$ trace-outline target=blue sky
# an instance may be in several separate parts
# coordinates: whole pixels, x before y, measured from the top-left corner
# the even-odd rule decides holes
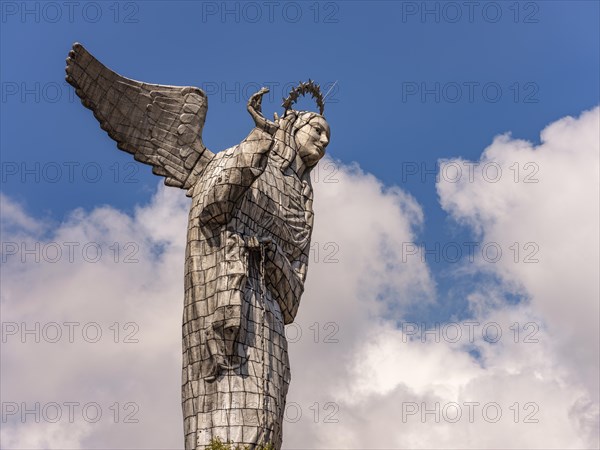
[[[239,15],[222,15],[221,2],[149,2],[122,3],[118,23],[114,23],[116,9],[112,3],[101,3],[99,22],[90,23],[97,9],[74,8],[72,24],[66,6],[59,9],[62,18],[56,23],[46,22],[55,16],[55,9],[38,6],[39,14],[23,15],[24,7],[10,15],[12,2],[3,2],[2,45],[2,145],[5,161],[45,161],[128,161],[126,156],[113,151],[108,139],[73,98],[70,88],[64,84],[64,60],[72,42],[79,41],[108,66],[128,77],[163,84],[223,87],[235,90],[236,82],[249,93],[253,84],[278,83],[273,102],[265,102],[265,111],[279,111],[284,83],[311,78],[325,84],[338,80],[338,86],[325,113],[334,131],[329,154],[344,162],[355,161],[389,185],[400,184],[423,203],[428,218],[425,232],[443,233],[444,227],[434,192],[433,174],[423,183],[418,175],[407,175],[402,183],[402,162],[417,162],[433,169],[437,159],[458,156],[474,159],[496,134],[511,131],[515,137],[537,141],[540,128],[555,119],[593,107],[598,101],[598,1],[564,2],[497,3],[501,16],[497,23],[492,23],[495,7],[474,7],[472,24],[466,7],[461,8],[461,20],[451,24],[456,10],[434,2],[428,7],[439,10],[439,24],[432,13],[422,17],[421,2],[334,2],[321,4],[319,23],[314,23],[315,5],[299,3],[302,16],[296,24],[290,21],[295,7],[274,7],[273,23],[269,23],[268,7],[261,7],[259,23],[248,23],[256,11],[238,5]],[[140,168],[137,185],[127,188],[103,176],[98,184],[73,188],[67,183],[43,184],[7,182],[4,192],[24,198],[33,210],[47,210],[58,219],[75,206],[90,206],[104,202],[125,208],[144,200],[144,190],[155,186],[149,168]],[[246,135],[252,123],[245,110],[245,100],[230,93],[222,103],[219,93],[211,97],[204,137],[208,147],[217,151],[235,144]],[[439,82],[440,102],[431,93],[421,102],[421,83],[433,91]],[[485,83],[496,83],[503,89],[497,101],[494,85],[483,93]],[[420,93],[407,94],[408,83],[416,83]],[[33,94],[22,94],[24,89],[39,90],[39,104]],[[456,91],[451,83],[457,83],[463,91],[455,104]],[[468,95],[469,83],[474,83],[472,102]],[[136,23],[122,23],[129,14]]]
[[[127,210],[146,201],[156,182],[148,167],[128,165],[130,156],[118,152],[64,82],[64,59],[72,43],[79,40],[106,65],[128,77],[154,83],[200,86],[212,93],[204,136],[208,148],[218,151],[241,141],[252,125],[245,108],[246,97],[259,85],[277,86],[264,106],[266,112],[280,111],[280,98],[288,94],[283,85],[310,77],[327,86],[338,81],[325,111],[334,133],[328,154],[345,164],[354,161],[388,185],[399,185],[418,199],[426,217],[421,236],[423,242],[449,241],[462,231],[448,224],[434,192],[437,159],[460,156],[472,160],[498,134],[511,131],[514,137],[538,142],[540,129],[553,120],[591,108],[599,102],[598,1],[489,2],[467,6],[454,2],[340,2],[267,4],[170,2],[151,1],[115,4],[107,2],[70,8],[60,4],[3,2],[2,26],[2,160],[19,164],[18,174],[12,175],[15,166],[4,166],[3,191],[25,202],[28,208],[60,221],[72,208],[108,204]],[[23,173],[26,166],[41,173],[41,183]],[[54,184],[54,167],[46,163],[57,163],[64,172]],[[83,164],[73,167],[74,183],[68,182],[69,161]],[[103,173],[96,176],[96,166],[83,168],[86,162],[99,164]],[[129,173],[131,184],[120,182]]]
[[[403,215],[417,204],[423,220],[406,219],[411,232],[399,228],[398,233],[426,246],[493,238],[496,224],[511,223],[519,231],[519,218],[534,210],[511,208],[535,198],[546,200],[543,194],[521,189],[501,207],[477,204],[479,193],[488,193],[489,184],[461,186],[435,183],[440,161],[478,161],[496,136],[510,132],[513,139],[530,141],[533,156],[542,130],[552,123],[594,108],[600,103],[600,3],[596,1],[416,2],[183,2],[147,1],[125,2],[78,2],[71,11],[63,2],[1,2],[0,47],[2,192],[28,216],[46,224],[38,239],[53,239],[78,207],[89,213],[104,205],[133,218],[137,207],[147,208],[155,194],[158,180],[147,166],[135,164],[128,154],[119,151],[64,80],[65,59],[73,42],[80,42],[103,63],[123,76],[151,83],[202,87],[209,95],[209,109],[203,135],[206,146],[215,152],[237,144],[253,126],[245,105],[248,97],[263,84],[272,87],[272,95],[262,101],[267,115],[281,111],[281,97],[287,95],[286,85],[311,78],[327,88],[337,81],[328,98],[324,114],[331,126],[331,142],[327,150],[334,163],[320,173],[343,183],[353,162],[381,183],[380,197],[399,188],[408,199]],[[436,291],[434,303],[401,304],[402,320],[461,320],[478,314],[467,294],[486,289],[493,279],[503,279],[497,295],[506,306],[536,297],[527,277],[504,270],[458,270],[455,262],[429,257],[426,262],[430,287]],[[504,159],[503,177],[514,175],[509,168],[517,161],[522,175],[528,160]],[[393,224],[391,210],[364,210]],[[564,192],[571,192],[578,175],[574,171],[572,181],[566,174]],[[383,283],[378,289],[382,299],[396,292]],[[528,230],[542,230],[544,217],[540,212],[539,223]],[[536,237],[515,234],[521,244]],[[497,215],[513,213],[512,222],[505,222]],[[596,212],[592,196],[588,212]],[[560,196],[549,197],[560,207]],[[490,159],[503,159],[501,150]],[[461,197],[471,195],[473,206]],[[351,229],[353,222],[339,225]],[[308,101],[300,105],[314,109]],[[559,187],[547,188],[548,195]]]

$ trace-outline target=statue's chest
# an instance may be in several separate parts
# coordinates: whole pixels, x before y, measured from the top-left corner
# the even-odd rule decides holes
[[[282,247],[286,247],[288,252],[294,254],[303,250],[309,239],[312,226],[308,219],[309,215],[307,209],[307,185],[295,176],[286,176],[277,168],[267,168],[260,178],[255,181],[249,192],[243,209],[250,210],[252,216],[257,219],[257,233],[262,234],[267,234],[276,238]]]

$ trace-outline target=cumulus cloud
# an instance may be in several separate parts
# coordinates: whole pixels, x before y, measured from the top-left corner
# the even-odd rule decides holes
[[[26,231],[51,226],[40,221],[15,233],[3,225],[2,316],[2,389],[3,411],[2,444],[7,448],[164,448],[180,446],[182,430],[179,397],[181,346],[182,285],[187,203],[185,196],[160,188],[150,203],[129,216],[109,207],[98,207],[91,211],[75,210],[60,225],[51,227],[44,237]],[[35,219],[13,203],[9,212],[25,223],[33,223]],[[3,220],[15,222],[3,207]]]
[[[181,191],[160,187],[150,203],[136,209],[132,217],[106,205],[89,211],[75,210],[58,226],[33,217],[8,198],[4,197],[3,250],[2,308],[4,327],[2,396],[6,403],[2,442],[9,448],[175,448],[183,446],[180,398],[181,319],[183,298],[183,267],[188,201]],[[413,198],[398,189],[385,188],[374,176],[363,173],[357,166],[347,167],[325,160],[320,178],[315,174],[317,212],[308,281],[298,321],[288,329],[293,380],[285,428],[287,442],[309,447],[319,441],[313,415],[330,415],[339,421],[340,411],[333,412],[331,391],[344,376],[356,343],[368,329],[371,321],[391,310],[397,314],[412,302],[433,299],[432,279],[426,266],[418,261],[401,269],[399,254],[390,250],[411,239],[423,220],[421,209]],[[52,423],[56,417],[58,404],[63,417]],[[26,409],[32,411],[21,422],[21,415]],[[98,409],[103,417],[96,421]],[[69,412],[75,416],[70,424]]]
[[[522,291],[528,297],[532,311],[538,313],[552,332],[553,341],[561,355],[561,363],[569,368],[574,382],[582,383],[594,398],[598,399],[599,311],[599,231],[600,201],[598,188],[600,181],[599,107],[581,114],[578,118],[566,117],[551,124],[541,132],[541,144],[537,146],[525,141],[511,138],[509,134],[496,137],[477,162],[481,168],[493,163],[501,168],[502,175],[494,182],[484,178],[482,170],[475,170],[472,183],[465,177],[454,184],[443,180],[437,185],[442,207],[454,218],[469,225],[482,241],[496,243],[508,253],[494,264],[480,264],[479,269],[489,271],[499,277],[504,288]],[[461,162],[453,159],[444,164]]]
[[[565,417],[575,422],[580,447],[598,447],[599,309],[599,215],[600,115],[597,107],[576,117],[566,117],[547,126],[541,133],[540,145],[513,138],[508,134],[497,136],[475,164],[472,179],[465,176],[451,182],[442,177],[437,187],[442,207],[456,220],[466,224],[482,242],[494,242],[507,253],[495,263],[490,265],[478,258],[477,270],[493,274],[498,280],[497,289],[505,293],[518,292],[526,298],[524,314],[535,315],[547,334],[547,339],[529,353],[533,361],[540,357],[540,349],[550,360],[546,366],[551,371],[539,371],[546,380],[553,376],[555,382],[572,392],[567,402],[553,417]],[[474,307],[480,307],[486,296],[474,285]],[[549,394],[541,406],[549,410],[560,403]],[[500,314],[510,308],[500,302],[489,314]],[[464,165],[464,161],[455,159],[442,162],[441,171],[448,165]],[[525,366],[520,372],[532,371],[536,368]],[[552,429],[555,434],[565,427]]]
[[[598,107],[575,118],[564,118],[542,130],[540,146],[514,139],[507,135],[497,137],[476,162],[455,159],[443,161],[438,189],[441,205],[456,221],[467,226],[478,241],[504,251],[503,255],[485,255],[479,252],[473,264],[457,264],[455,271],[459,283],[463,274],[472,275],[465,289],[470,318],[458,322],[437,324],[424,322],[428,330],[398,324],[384,315],[365,323],[365,332],[353,343],[344,378],[339,379],[333,392],[344,419],[320,428],[316,446],[323,448],[598,448],[598,182]],[[514,293],[522,299],[514,302]]]
[[[466,225],[477,238],[507,248],[515,242],[538,244],[536,264],[514,263],[511,253],[493,265],[478,259],[468,270],[493,276],[468,286],[470,319],[441,325],[427,334],[404,323],[405,311],[416,304],[443,301],[428,267],[418,257],[402,261],[402,243],[414,242],[426,222],[419,203],[402,189],[387,187],[354,165],[347,166],[325,159],[315,180],[315,227],[307,285],[296,323],[287,327],[292,375],[284,428],[285,448],[592,448],[598,445],[598,291],[598,112],[597,108],[577,118],[564,118],[543,130],[541,146],[503,136],[497,138],[483,153],[477,167],[493,162],[487,174],[475,169],[473,177],[441,178],[437,186],[441,205],[455,220]],[[160,187],[149,204],[137,208],[131,216],[109,207],[74,211],[62,225],[46,224],[5,197],[3,243],[2,311],[3,315],[2,399],[10,408],[40,404],[42,419],[54,418],[51,404],[77,402],[73,424],[66,420],[34,422],[32,412],[23,423],[19,413],[7,414],[1,442],[8,448],[182,448],[182,429],[180,403],[181,319],[183,296],[183,262],[188,201],[178,190]],[[66,322],[76,322],[73,344],[67,336],[54,343],[53,321],[67,334]],[[21,241],[30,249],[40,241],[41,262],[22,252]],[[41,329],[22,336],[22,323],[33,329],[37,321]],[[468,162],[456,159],[445,161],[448,170]],[[524,300],[517,303],[505,300],[516,291]],[[71,260],[64,243],[76,242]],[[495,167],[500,165],[503,175],[493,183]],[[97,421],[89,420],[100,406],[103,416]],[[56,244],[63,249],[62,256],[56,260]],[[99,327],[104,334],[92,344]],[[509,169],[516,161],[519,171]]]
[[[378,295],[361,297],[354,309],[360,316],[357,332],[344,336],[344,342],[324,358],[323,346],[315,352],[315,360],[326,362],[304,396],[311,399],[319,392],[321,415],[317,423],[307,428],[312,448],[598,448],[598,204],[598,107],[575,118],[564,118],[543,129],[539,146],[503,135],[496,138],[477,161],[442,160],[440,180],[437,187],[441,205],[453,219],[467,227],[478,242],[491,244],[489,255],[476,251],[473,263],[458,263],[453,270],[467,297],[469,319],[436,324],[423,317],[423,324],[402,323],[402,313],[394,317],[376,301],[379,310],[368,303]],[[403,264],[378,267],[386,279],[396,279],[401,272],[421,269]],[[324,419],[324,401],[334,400],[340,419],[332,424]],[[382,299],[383,303],[409,304],[413,295],[404,290]],[[306,434],[292,435],[288,428],[288,448],[307,447]],[[386,255],[401,253],[397,242],[387,247]],[[333,383],[318,380],[323,373],[336,375]],[[433,281],[428,277],[423,292],[433,292]],[[414,241],[414,233],[403,233],[404,242]],[[305,312],[317,318],[320,311],[305,307]],[[445,301],[442,293],[437,294],[437,302]],[[316,278],[327,273],[320,267]],[[313,361],[306,371],[320,363]],[[340,370],[337,361],[346,362]],[[293,397],[300,385],[290,391]],[[316,286],[327,286],[320,279]],[[522,301],[514,302],[515,293]],[[494,255],[495,248],[504,254]]]

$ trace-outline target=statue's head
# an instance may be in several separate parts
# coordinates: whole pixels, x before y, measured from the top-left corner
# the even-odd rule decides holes
[[[257,126],[273,136],[276,142],[272,153],[276,155],[276,159],[281,159],[282,171],[288,168],[298,156],[307,170],[314,167],[323,156],[330,139],[330,127],[323,116],[324,106],[324,99],[318,86],[310,80],[305,83],[301,83],[291,91],[289,96],[284,101],[282,105],[286,110],[281,117],[275,116],[275,121],[271,122],[262,116],[260,103],[261,97],[269,91],[264,88],[252,97],[248,104],[248,109],[254,119]],[[299,96],[310,93],[315,100],[319,109],[319,113],[306,111],[298,111],[291,108]]]
[[[293,138],[297,155],[301,158],[305,165],[309,168],[315,166],[324,155],[330,138],[330,129],[328,124],[322,115],[311,112],[298,112],[296,120],[293,129]]]

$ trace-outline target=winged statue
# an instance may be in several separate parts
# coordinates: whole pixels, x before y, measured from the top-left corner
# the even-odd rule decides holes
[[[189,215],[184,275],[182,403],[186,450],[203,449],[215,439],[252,449],[268,445],[280,450],[286,397],[291,377],[284,326],[293,322],[298,310],[306,279],[313,222],[313,194],[310,172],[324,155],[330,136],[330,129],[323,115],[324,99],[318,86],[310,80],[295,87],[282,105],[285,109],[281,116],[268,121],[261,112],[261,98],[269,90],[264,88],[249,98],[247,108],[255,125],[242,143],[214,154],[203,144],[202,133],[208,106],[207,93],[196,87],[183,87],[149,84],[125,78],[104,66],[80,44],[75,43],[67,58],[66,79],[120,149],[133,155],[135,160],[152,166],[153,173],[163,177],[166,185],[183,189],[192,200]],[[298,111],[293,108],[299,96],[307,93],[315,99],[320,112]]]

